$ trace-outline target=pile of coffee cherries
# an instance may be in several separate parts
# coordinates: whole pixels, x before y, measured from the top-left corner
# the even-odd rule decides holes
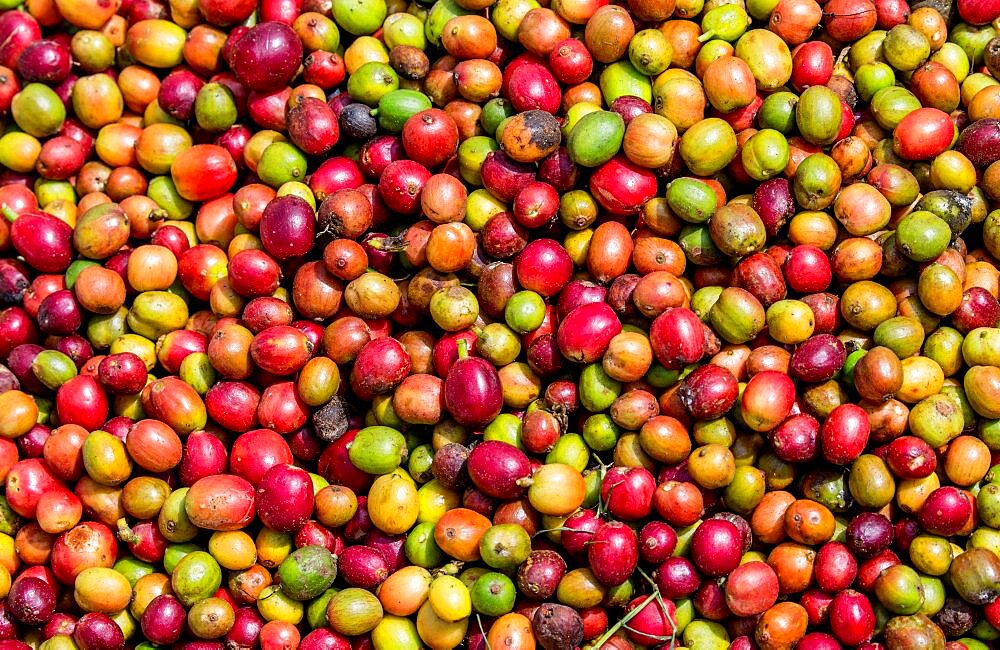
[[[693,650],[988,650],[1000,637],[1000,0],[376,0],[0,0],[0,650],[448,650],[688,649]]]

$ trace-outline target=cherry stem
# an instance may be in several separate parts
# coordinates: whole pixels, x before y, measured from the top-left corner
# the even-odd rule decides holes
[[[390,236],[376,237],[367,240],[365,243],[373,249],[384,252],[396,253],[405,251],[409,243],[402,234],[394,237]]]
[[[659,596],[659,592],[654,590],[643,602],[623,616],[623,618],[607,630],[593,646],[599,648],[613,636],[631,620],[635,617],[649,604]]]
[[[120,518],[117,522],[117,529],[118,527],[117,537],[123,542],[127,544],[137,544],[140,540],[139,536],[129,527],[125,518]]]

